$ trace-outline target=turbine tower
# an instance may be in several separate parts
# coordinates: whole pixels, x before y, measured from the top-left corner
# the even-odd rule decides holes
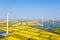
[[[54,20],[56,19],[53,19],[53,25],[55,23]]]
[[[6,29],[6,34],[8,34],[8,25],[9,17],[9,13],[8,11],[7,18]]]
[[[42,28],[41,26],[42,30],[44,28],[43,25],[43,17],[41,17],[41,22]]]
[[[43,17],[41,17],[41,23],[43,26]]]

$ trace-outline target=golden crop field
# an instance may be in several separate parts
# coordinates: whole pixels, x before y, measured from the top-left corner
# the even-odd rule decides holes
[[[60,40],[60,35],[53,33],[43,30],[36,28],[31,27],[34,25],[36,25],[43,26],[37,21],[32,21],[34,22],[30,21],[24,22],[26,21],[22,22],[18,22],[10,24],[8,30],[9,28],[8,32],[9,30],[9,33],[13,34],[8,36],[7,36],[3,38],[0,38],[0,40]],[[2,30],[6,32],[6,27],[0,27],[0,30]]]

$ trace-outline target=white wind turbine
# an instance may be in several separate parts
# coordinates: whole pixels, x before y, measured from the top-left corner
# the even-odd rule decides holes
[[[41,17],[41,23],[43,26],[43,17]]]
[[[43,17],[41,17],[41,23],[42,27],[41,27],[43,30]]]
[[[9,13],[8,11],[7,18],[6,29],[6,34],[10,33],[8,31],[8,25],[9,21],[8,23],[9,19]]]
[[[55,23],[55,19],[53,19],[53,25]]]

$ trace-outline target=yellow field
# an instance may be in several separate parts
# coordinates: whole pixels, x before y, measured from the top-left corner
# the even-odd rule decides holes
[[[10,34],[11,33],[13,34],[11,36],[7,36],[7,37],[0,39],[3,40],[60,40],[60,35],[56,34],[46,31],[39,29],[30,27],[32,26],[33,25],[37,25],[41,26],[41,24],[37,21],[32,21],[34,22],[29,21],[27,22],[21,22],[23,23],[19,22],[15,23],[10,25],[9,30]],[[1,27],[0,30],[6,31],[6,27]],[[30,25],[31,25],[31,26],[30,26]]]

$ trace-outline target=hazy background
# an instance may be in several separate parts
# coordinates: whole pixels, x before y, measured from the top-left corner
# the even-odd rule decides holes
[[[39,19],[37,20],[41,19],[42,15],[44,18],[45,19],[49,20],[48,19],[50,20],[54,18],[58,20],[59,18],[60,20],[60,0],[0,0],[0,19],[6,19],[6,16],[8,12],[10,13],[9,18],[10,19],[27,19],[25,20],[29,19],[27,20],[32,19]]]

